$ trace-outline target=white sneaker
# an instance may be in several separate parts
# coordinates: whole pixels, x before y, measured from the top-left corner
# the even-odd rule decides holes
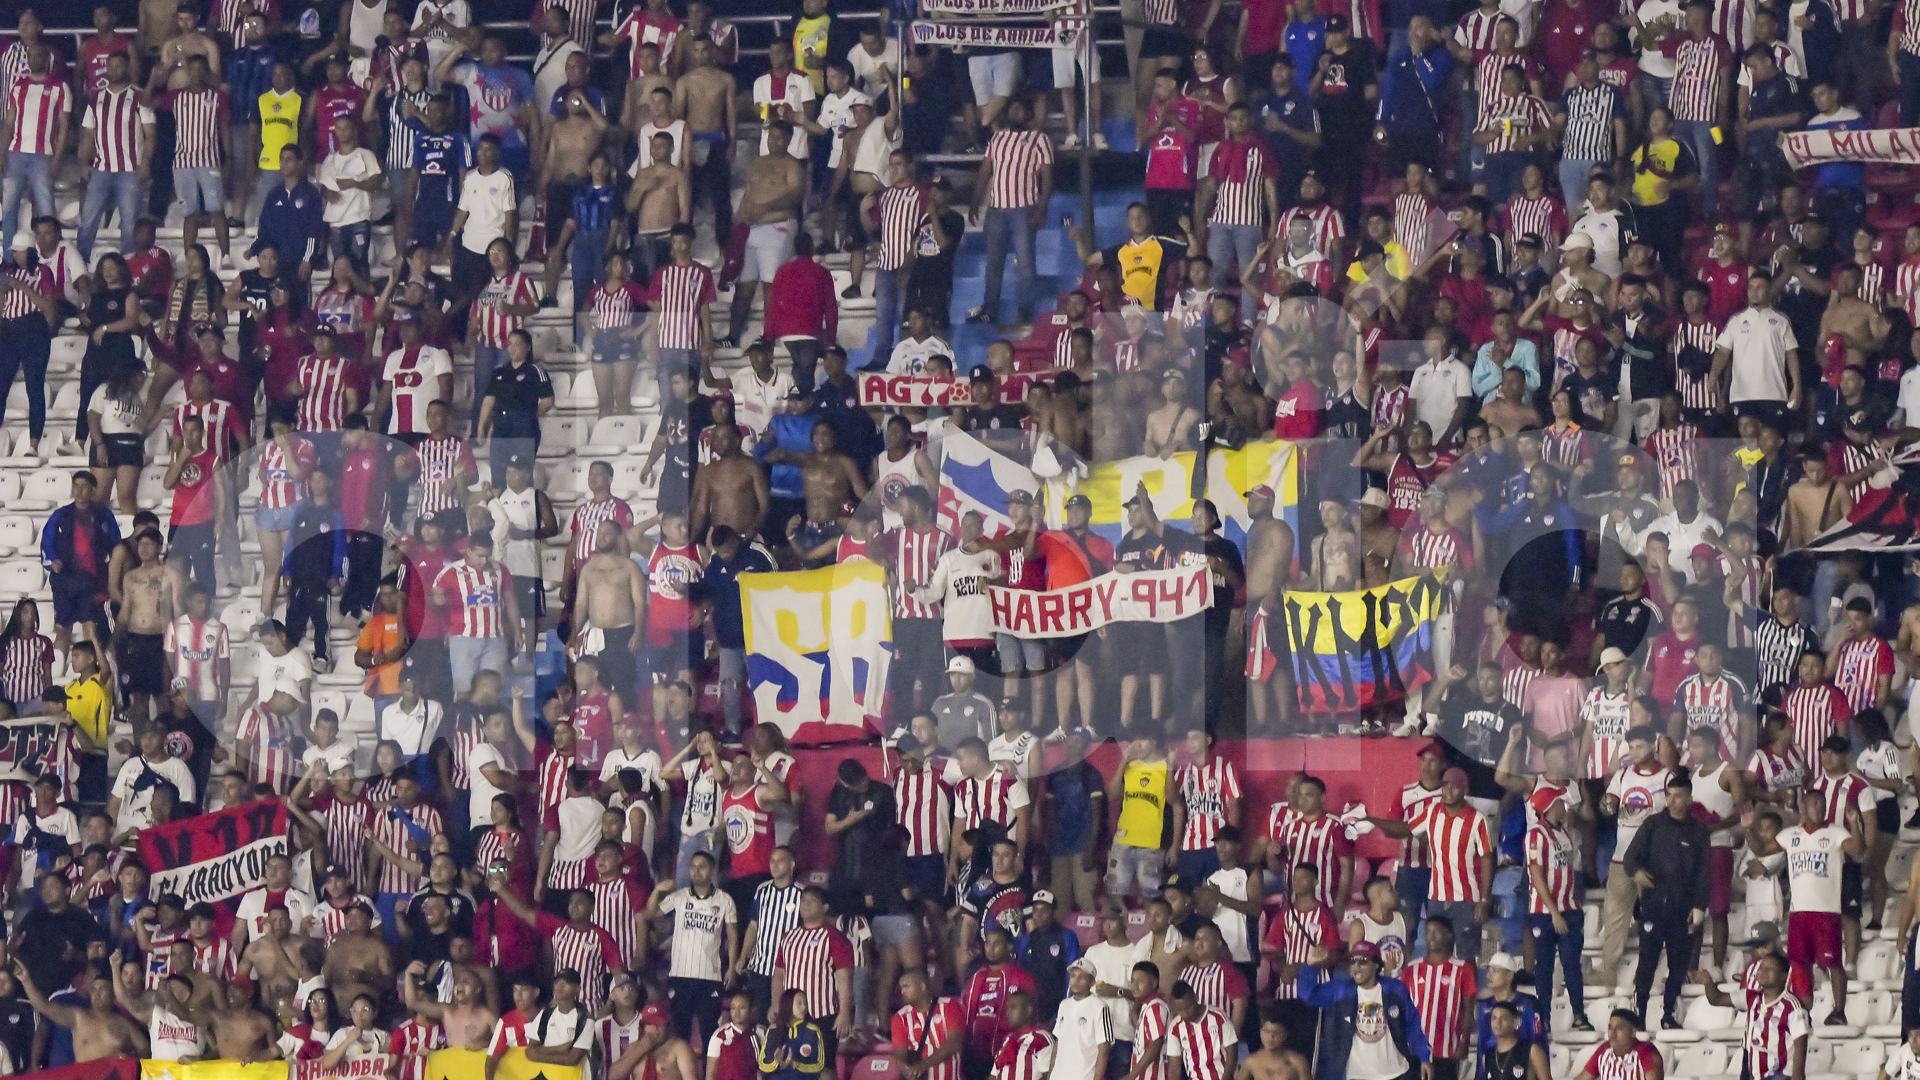
[[[1065,150],[1072,150],[1080,148],[1082,144],[1077,134],[1070,134],[1064,138],[1060,145],[1060,149]]]
[[[1109,146],[1103,134],[1095,132],[1091,137],[1091,144],[1094,149],[1101,150],[1108,150]]]

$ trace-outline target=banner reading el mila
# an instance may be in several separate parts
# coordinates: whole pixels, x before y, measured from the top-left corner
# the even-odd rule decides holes
[[[1316,712],[1346,711],[1395,700],[1425,684],[1433,676],[1429,668],[1434,624],[1439,615],[1444,585],[1430,576],[1403,580],[1369,589],[1336,593],[1287,592],[1285,602],[1286,632],[1299,704],[1306,710]]]
[[[875,562],[859,560],[821,569],[788,573],[744,574],[739,577],[749,686],[759,721],[776,723],[790,741],[817,744],[861,739],[882,714],[892,649],[890,611],[884,570]]]

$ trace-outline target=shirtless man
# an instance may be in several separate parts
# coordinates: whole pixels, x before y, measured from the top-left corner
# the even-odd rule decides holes
[[[115,998],[123,1010],[148,1028],[151,1053],[159,1060],[189,1063],[199,1060],[206,1051],[205,1011],[194,999],[194,982],[183,973],[170,974],[153,990],[140,990],[143,968],[140,964],[122,964],[120,952],[113,955],[114,969],[119,975],[114,984]]]
[[[674,83],[674,113],[686,122],[689,142],[687,149],[690,170],[699,190],[706,190],[715,214],[714,235],[722,238],[730,235],[733,217],[730,193],[731,164],[736,156],[734,135],[736,83],[732,74],[715,65],[714,47],[709,40],[695,39],[690,46],[691,67]]]
[[[717,458],[696,470],[690,501],[691,534],[703,543],[712,525],[728,525],[743,537],[756,537],[764,524],[770,507],[770,492],[767,474],[755,461],[741,452],[739,431],[735,425],[717,425],[710,429]]]
[[[641,75],[628,83],[621,110],[621,127],[629,132],[639,132],[650,117],[656,124],[662,120],[653,107],[657,91],[665,91],[670,113],[665,119],[672,119],[671,105],[675,82],[663,69],[657,44],[649,42],[640,46],[638,59]]]
[[[222,71],[219,46],[208,36],[200,31],[196,13],[191,6],[183,5],[177,8],[172,20],[174,35],[159,46],[159,59],[152,69],[148,89],[150,95],[156,95],[163,90],[178,90],[188,86],[187,60],[196,55],[204,58],[210,72]],[[155,161],[156,167],[165,164]]]
[[[345,932],[334,941],[327,951],[323,975],[336,996],[350,1001],[361,993],[372,994],[377,1000],[392,984],[394,970],[390,948],[382,938],[371,933],[373,915],[363,902],[349,909]]]
[[[1087,385],[1077,373],[1063,372],[1056,377],[1050,397],[1043,392],[1038,398],[1030,392],[1027,404],[1030,412],[1043,421],[1043,428],[1061,444],[1087,460],[1106,460],[1092,458],[1094,430],[1093,413],[1088,407],[1090,396]]]
[[[687,1041],[672,1034],[667,1009],[659,1003],[651,1003],[641,1010],[642,1035],[609,1067],[608,1076],[615,1079],[633,1076],[643,1070],[652,1074],[651,1080],[692,1080],[699,1075],[695,1070],[695,1058]]]
[[[605,519],[595,528],[593,553],[578,570],[575,606],[576,646],[582,644],[582,636],[590,629],[602,631],[603,645],[598,655],[602,675],[611,687],[624,691],[630,689],[635,656],[645,647],[645,616],[648,588],[647,576],[623,550],[618,522]]]
[[[291,914],[284,905],[276,905],[267,913],[268,933],[251,942],[242,954],[239,965],[242,974],[248,973],[262,988],[264,1001],[292,1000],[300,983],[314,975],[300,954],[300,947],[304,940],[293,937]]]
[[[1849,262],[1840,265],[1835,271],[1833,287],[1821,321],[1818,335],[1822,359],[1836,337],[1842,341],[1846,350],[1846,365],[1864,369],[1868,355],[1878,349],[1884,340],[1888,329],[1877,308],[1859,298],[1858,293],[1862,273],[1859,265]]]
[[[404,991],[406,1007],[428,1022],[439,1022],[445,1030],[448,1046],[455,1049],[486,1050],[497,1016],[482,998],[482,988],[477,976],[457,968],[454,975],[453,1002],[443,1005],[429,995],[424,981],[428,973],[426,962],[416,960],[405,970]]]
[[[1848,480],[1831,478],[1825,453],[1809,452],[1802,457],[1802,478],[1788,487],[1784,515],[1784,537],[1788,550],[1797,550],[1805,547],[1821,532],[1846,516],[1853,506]]]
[[[162,543],[158,531],[147,530],[135,538],[135,552],[140,562],[123,576],[120,595],[114,598],[121,604],[113,636],[116,679],[128,702],[126,718],[137,727],[155,716],[151,707],[154,696],[166,693],[164,633],[176,617],[181,575],[178,566],[171,566],[161,560]]]
[[[625,206],[635,222],[640,242],[657,248],[668,239],[669,231],[676,223],[692,223],[692,187],[687,170],[672,164],[672,136],[664,132],[653,134],[650,143],[651,164],[635,173]]]
[[[1563,246],[1562,261],[1563,267],[1551,280],[1548,291],[1553,300],[1555,312],[1563,318],[1573,319],[1581,309],[1573,303],[1575,294],[1584,290],[1590,297],[1610,296],[1612,280],[1593,265],[1593,246],[1590,238],[1581,233],[1574,233]],[[1590,302],[1587,310],[1594,310]]]
[[[1311,1069],[1305,1057],[1298,1052],[1286,1047],[1286,1030],[1279,1016],[1270,1010],[1263,1010],[1259,1028],[1261,1048],[1240,1060],[1234,1074],[1234,1080],[1309,1080]]]
[[[1142,451],[1147,456],[1168,458],[1180,452],[1193,449],[1188,434],[1193,425],[1203,419],[1198,411],[1187,403],[1187,387],[1185,371],[1176,367],[1167,367],[1162,374],[1160,389],[1162,403],[1147,415]]]
[[[216,1008],[210,1015],[214,1044],[213,1056],[246,1064],[282,1059],[282,1053],[276,1041],[277,1028],[274,1019],[252,1004],[253,984],[245,978],[236,978],[225,986],[224,1009]]]
[[[859,469],[851,459],[837,452],[832,427],[825,421],[818,421],[812,429],[812,451],[804,452],[775,449],[768,452],[764,460],[769,464],[794,464],[800,467],[808,521],[825,522],[837,520],[841,509],[850,501],[859,501],[866,497],[868,487]]]
[[[114,977],[103,967],[94,967],[88,972],[86,987],[89,1004],[87,1008],[52,1003],[33,983],[24,965],[17,959],[12,962],[13,977],[25,993],[32,1008],[51,1022],[73,1032],[74,1061],[78,1063],[120,1056],[149,1056],[148,1036],[117,1011],[114,990]]]
[[[1273,407],[1269,399],[1254,386],[1250,369],[1239,364],[1231,363],[1222,366],[1221,374],[1208,389],[1208,419],[1217,425],[1216,431],[1235,430],[1245,440],[1258,439],[1271,428]],[[1301,356],[1297,352],[1288,354],[1287,363],[1300,362],[1304,368],[1304,357],[1297,361],[1290,358]]]
[[[773,271],[791,258],[792,235],[798,225],[795,219],[806,192],[806,166],[790,154],[791,124],[777,118],[768,125],[767,151],[749,162],[745,187],[737,213],[752,229],[747,240],[747,262],[771,285]],[[737,280],[730,307],[729,340],[736,345],[748,322],[759,277],[752,280]]]
[[[209,974],[194,969],[195,946],[192,939],[182,936],[167,946],[168,971],[187,979],[191,992],[189,1000],[194,1009],[204,1012],[218,1008],[223,990],[223,983]],[[122,966],[117,958],[113,964],[117,972]],[[139,967],[144,979],[144,964]]]
[[[600,148],[609,124],[583,91],[577,89],[568,93],[565,101],[566,115],[548,125],[547,147],[538,182],[538,197],[547,206],[547,222],[564,222],[570,214],[573,192],[589,182],[589,163]]]
[[[1491,427],[1499,429],[1503,436],[1512,435],[1529,426],[1544,427],[1538,410],[1529,402],[1525,373],[1521,368],[1505,368],[1493,400],[1482,406],[1481,416]]]
[[[1249,609],[1249,638],[1254,636],[1256,619],[1265,635],[1286,634],[1280,607],[1287,586],[1296,547],[1296,536],[1286,521],[1274,516],[1275,494],[1270,486],[1261,483],[1245,493],[1249,518],[1253,523],[1247,546],[1246,587]],[[1283,710],[1282,685],[1273,678],[1250,681],[1249,689],[1256,725],[1265,725],[1270,715],[1277,719]],[[1262,643],[1249,641],[1250,649]]]

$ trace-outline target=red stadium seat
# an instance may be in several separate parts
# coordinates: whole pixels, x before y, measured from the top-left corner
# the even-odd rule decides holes
[[[875,1054],[860,1059],[846,1075],[852,1080],[893,1080],[897,1075],[897,1064],[891,1056]]]
[[[1065,921],[1066,925],[1075,933],[1083,950],[1101,940],[1100,920],[1098,914],[1081,912],[1068,915]]]

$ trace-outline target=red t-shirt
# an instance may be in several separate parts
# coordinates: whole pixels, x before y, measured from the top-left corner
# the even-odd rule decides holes
[[[86,77],[85,90],[88,98],[106,86],[108,81],[106,71],[107,60],[113,53],[120,53],[131,57],[130,39],[117,32],[105,39],[95,36],[84,40],[80,50],[81,64]]]
[[[1697,631],[1693,638],[1684,641],[1673,631],[1669,630],[1654,640],[1648,655],[1647,667],[1652,676],[1651,694],[1658,701],[1671,701],[1680,683],[1697,671],[1696,653],[1703,640]]]
[[[315,124],[320,145],[316,160],[323,160],[335,151],[334,122],[343,117],[353,121],[357,133],[361,130],[360,118],[365,98],[364,91],[350,83],[343,87],[323,86],[314,93]]]
[[[1290,386],[1276,400],[1274,431],[1277,438],[1288,440],[1303,440],[1312,438],[1319,434],[1321,415],[1324,406],[1319,390],[1309,381],[1303,380]]]
[[[133,279],[131,283],[135,293],[144,298],[155,298],[164,300],[170,292],[173,281],[173,268],[171,256],[164,250],[156,246],[142,251],[137,251],[124,257]]]
[[[1287,20],[1287,6],[1283,0],[1243,0],[1242,9],[1245,22],[1245,33],[1243,39],[1243,55],[1250,58],[1276,51],[1280,45],[1282,28]]]
[[[1709,289],[1708,316],[1716,325],[1724,328],[1729,318],[1747,306],[1747,292],[1748,270],[1744,262],[1736,258],[1731,266],[1722,266],[1710,258],[1701,268],[1699,278]]]
[[[1150,104],[1148,112],[1148,159],[1145,174],[1147,188],[1188,190],[1193,189],[1199,143],[1198,136],[1201,108],[1197,101],[1181,96],[1164,103],[1157,102]],[[1169,110],[1192,134],[1184,135],[1175,130],[1159,130],[1162,114]]]
[[[392,478],[391,459],[376,446],[345,452],[342,459],[340,503],[346,525],[349,529],[378,532],[387,515],[387,497]]]
[[[213,449],[207,449],[200,454],[187,459],[177,480],[173,493],[170,524],[174,526],[198,525],[212,520],[214,509],[213,505],[214,481],[217,469],[218,455]]]

